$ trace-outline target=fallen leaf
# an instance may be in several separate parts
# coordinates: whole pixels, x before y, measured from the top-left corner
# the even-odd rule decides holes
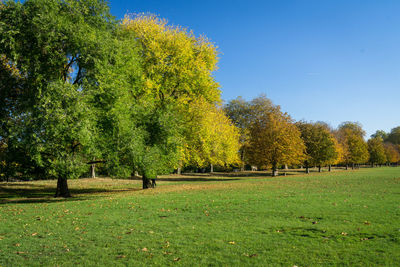
[[[146,247],[142,249],[143,252],[147,252],[148,250]]]
[[[255,257],[259,255],[255,254],[250,254],[244,253],[243,255],[247,257]]]
[[[119,255],[115,258],[125,258],[127,256],[123,255]]]
[[[16,254],[25,254],[25,252],[19,251],[17,251]]]
[[[179,261],[180,260],[179,256],[178,258],[174,258],[174,261]]]
[[[346,232],[342,232],[341,235],[346,236],[347,236],[347,233]]]
[[[230,241],[227,243],[234,245],[236,243],[234,241]]]
[[[21,244],[17,243],[15,244],[14,245],[14,246],[19,247],[21,246],[19,245]]]
[[[317,221],[313,221],[312,224],[317,224],[318,222]]]
[[[35,236],[39,233],[33,233],[30,235]]]

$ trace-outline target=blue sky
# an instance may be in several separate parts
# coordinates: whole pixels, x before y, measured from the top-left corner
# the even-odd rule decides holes
[[[122,18],[126,13],[150,12],[168,20],[172,24],[183,26],[193,30],[196,35],[204,34],[219,47],[220,55],[219,69],[215,74],[216,79],[221,85],[222,97],[226,102],[239,96],[249,100],[263,93],[296,120],[325,121],[335,127],[343,121],[359,121],[367,132],[367,137],[379,129],[389,131],[400,124],[400,1],[381,0],[327,0],[243,1],[233,0],[229,1],[207,0],[202,1],[178,0],[115,1],[110,0],[111,13],[118,18]]]

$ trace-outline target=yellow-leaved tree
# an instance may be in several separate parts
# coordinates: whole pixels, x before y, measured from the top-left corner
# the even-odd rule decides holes
[[[203,36],[196,37],[193,32],[181,27],[168,25],[166,20],[153,15],[140,14],[135,16],[126,16],[121,24],[128,33],[133,33],[140,46],[143,71],[143,89],[140,97],[152,102],[156,101],[160,110],[167,105],[173,105],[179,113],[175,116],[180,126],[178,130],[180,134],[180,159],[176,167],[180,174],[180,168],[186,165],[194,165],[200,167],[207,165],[221,165],[237,163],[238,141],[238,134],[236,129],[218,106],[221,101],[219,85],[211,74],[217,69],[218,55],[217,47]]]
[[[256,103],[263,102],[262,99],[269,100],[264,97],[261,97],[252,101],[254,107],[257,111],[253,116],[250,131],[250,145],[249,150],[250,162],[260,168],[272,167],[272,175],[276,177],[278,165],[289,164],[299,164],[304,158],[305,146],[301,138],[301,134],[297,127],[293,124],[291,117],[286,113],[281,112],[280,107],[278,106],[269,105],[268,108],[259,109],[260,105]]]
[[[185,104],[201,96],[208,102],[213,103],[220,102],[220,94],[219,85],[210,74],[217,69],[218,55],[217,47],[206,38],[202,36],[197,38],[192,32],[178,26],[167,25],[167,21],[154,15],[139,14],[135,16],[125,16],[122,25],[128,31],[133,32],[141,47],[144,85],[143,89],[144,93],[157,98],[161,101],[170,101],[179,100],[179,104]]]
[[[232,123],[225,114],[222,108],[209,103],[203,99],[199,99],[190,105],[188,112],[191,118],[187,123],[185,138],[182,152],[182,165],[189,165],[203,167],[211,165],[211,172],[213,172],[213,165],[223,166],[231,164],[239,164],[239,159],[238,152],[240,147],[239,142],[239,131]]]

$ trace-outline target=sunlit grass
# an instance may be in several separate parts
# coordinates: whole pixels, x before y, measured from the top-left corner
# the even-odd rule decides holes
[[[28,266],[115,265],[226,265],[282,265],[286,266],[345,265],[397,265],[400,260],[400,168],[375,168],[352,171],[305,175],[290,175],[273,178],[269,176],[254,176],[250,173],[238,174],[170,176],[159,178],[157,189],[141,190],[141,180],[84,179],[69,181],[74,198],[58,200],[52,199],[56,181],[47,181],[0,184],[0,266]]]

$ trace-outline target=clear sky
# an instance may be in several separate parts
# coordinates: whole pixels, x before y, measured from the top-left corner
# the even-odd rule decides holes
[[[205,0],[201,1],[181,0],[162,0],[122,1],[110,0],[111,11],[114,16],[121,18],[127,13],[150,12],[168,20],[172,24],[183,26],[193,30],[196,35],[204,34],[219,47],[220,55],[219,69],[215,74],[216,79],[221,85],[222,97],[226,102],[239,96],[249,100],[263,93],[296,120],[324,121],[335,127],[343,121],[359,121],[367,132],[367,137],[379,129],[389,131],[400,124],[400,0],[273,0],[269,1],[235,0]]]

